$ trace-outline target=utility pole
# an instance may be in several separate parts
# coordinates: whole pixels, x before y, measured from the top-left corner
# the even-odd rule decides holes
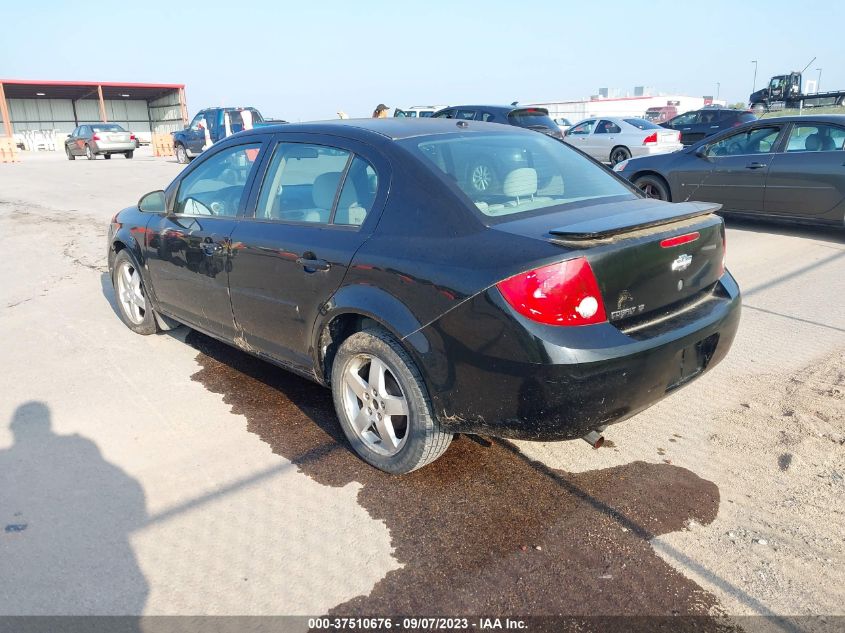
[[[720,88],[720,84],[718,81],[716,84],[717,91],[716,89],[716,100],[719,100]]]
[[[820,87],[820,83],[822,71],[822,68],[817,68],[818,73],[819,73],[816,87],[816,91],[817,93],[821,92]]]
[[[756,91],[756,77],[757,73],[758,61],[756,60],[752,60],[751,63],[754,64],[754,73],[753,80],[752,93]]]

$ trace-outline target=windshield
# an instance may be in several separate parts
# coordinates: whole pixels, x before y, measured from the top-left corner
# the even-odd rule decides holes
[[[126,130],[119,125],[115,124],[96,124],[91,126],[95,133],[104,132],[125,132]]]
[[[627,123],[642,130],[653,129],[664,129],[654,123],[645,119],[636,118],[623,119]]]
[[[538,128],[556,130],[558,125],[549,117],[548,111],[542,109],[532,108],[530,109],[514,110],[508,115],[508,119],[511,124],[522,127],[535,129]]]
[[[511,216],[581,201],[635,196],[628,188],[605,170],[566,145],[545,135],[524,134],[479,134],[413,138],[399,143],[434,168],[446,182],[457,185],[462,194],[486,217]]]

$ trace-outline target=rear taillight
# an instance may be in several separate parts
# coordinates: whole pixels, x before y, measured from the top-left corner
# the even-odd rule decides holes
[[[92,140],[97,141],[101,140],[98,134],[95,134],[92,136]]]
[[[596,278],[586,258],[581,258],[560,262],[522,273],[498,283],[497,287],[509,304],[520,314],[539,323],[562,326],[575,326],[597,324],[607,320],[604,306]]]
[[[657,132],[655,132],[647,136],[643,141],[643,145],[652,145],[657,144]]]
[[[136,138],[134,134],[131,134],[130,136],[130,140],[136,140]]]

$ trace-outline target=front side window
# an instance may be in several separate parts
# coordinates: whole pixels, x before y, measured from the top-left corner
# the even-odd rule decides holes
[[[205,113],[206,112],[202,111],[195,116],[190,125],[190,129],[195,130],[199,129],[201,125],[205,126]]]
[[[207,158],[181,180],[174,209],[175,214],[198,216],[214,216],[233,217],[237,215],[244,189],[257,159],[261,145],[257,143],[226,148]]]
[[[468,201],[487,219],[532,212],[580,201],[607,199],[633,199],[634,194],[608,172],[565,144],[541,134],[503,134],[454,135],[408,139],[399,142],[438,175],[445,185],[456,185]]]
[[[621,132],[621,128],[614,123],[608,120],[601,120],[596,128],[595,133],[598,134],[616,134]]]
[[[368,162],[346,150],[322,145],[283,142],[278,144],[266,174],[259,197],[256,213],[256,219],[320,224],[361,225],[372,208],[378,185],[377,173]]]
[[[689,112],[678,116],[672,119],[667,124],[673,126],[689,125],[693,124],[696,120],[697,116],[697,112]]]
[[[473,120],[475,117],[475,111],[471,110],[463,109],[465,110],[458,110],[455,118],[465,120]]]
[[[435,119],[436,118],[454,118],[455,111],[453,109],[449,109],[440,112],[433,115]]]
[[[571,128],[568,132],[571,135],[587,135],[591,133],[596,120],[587,120]]]
[[[775,144],[780,133],[780,127],[772,126],[752,129],[736,133],[708,146],[706,152],[706,156],[717,157],[739,155],[747,155],[771,153],[774,149]]]
[[[835,126],[823,124],[795,124],[792,129],[787,146],[786,152],[827,151],[843,150],[845,142],[845,129]]]

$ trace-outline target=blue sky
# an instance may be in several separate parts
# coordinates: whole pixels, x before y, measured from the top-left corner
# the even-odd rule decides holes
[[[746,101],[752,87],[754,59],[758,60],[757,88],[772,75],[801,69],[816,55],[807,75],[814,79],[822,67],[821,89],[845,88],[844,2],[745,1],[673,2],[543,2],[497,1],[338,2],[319,0],[291,3],[244,0],[189,2],[17,2],[5,7],[0,50],[0,78],[90,80],[186,83],[190,113],[211,105],[255,105],[266,115],[293,121],[335,117],[336,110],[367,117],[378,102],[393,106],[479,102],[498,103],[567,100],[595,94],[601,86],[631,91],[636,84],[691,95],[715,94],[718,81],[721,97],[731,102]],[[99,40],[105,33],[115,33],[114,41]],[[116,37],[128,25],[130,37]]]

